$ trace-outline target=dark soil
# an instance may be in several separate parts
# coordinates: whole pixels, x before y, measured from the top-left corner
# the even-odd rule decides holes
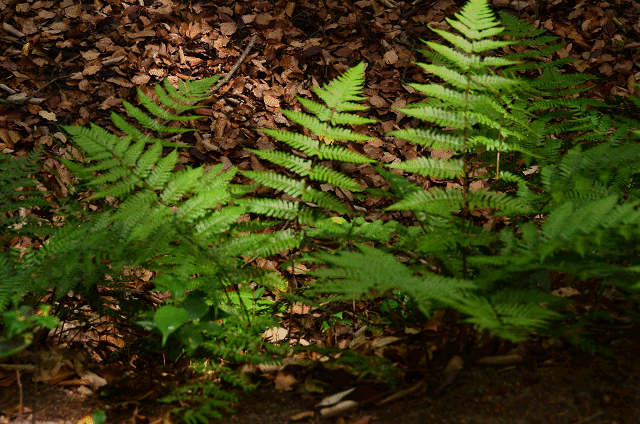
[[[488,423],[539,424],[558,423],[627,424],[640,423],[640,351],[635,340],[625,339],[612,345],[613,355],[609,357],[593,356],[569,348],[556,352],[539,361],[531,359],[515,366],[500,367],[466,366],[451,385],[436,397],[434,393],[440,377],[434,376],[433,382],[428,379],[425,389],[381,407],[366,404],[343,416],[322,419],[317,410],[313,416],[297,421],[304,423],[359,424]],[[23,385],[25,410],[22,420],[10,415],[0,416],[0,423],[31,423],[30,412],[35,404],[37,422],[77,423],[79,419],[101,407],[107,410],[109,422],[160,422],[167,405],[150,404],[128,405],[123,408],[116,405],[103,405],[93,396],[83,396],[75,389],[39,385],[36,399],[32,385],[26,381]],[[247,394],[235,407],[237,411],[221,422],[240,424],[281,424],[291,422],[292,417],[306,411],[312,411],[322,397],[299,391],[281,392],[274,390],[273,385],[267,384],[261,390]],[[0,389],[0,409],[17,413],[19,400],[17,383]]]
[[[542,363],[529,363],[500,369],[474,366],[463,369],[455,382],[439,396],[434,396],[434,387],[429,387],[423,392],[382,407],[363,408],[349,416],[329,419],[313,418],[305,422],[411,424],[434,423],[496,423],[527,424],[576,423],[606,424],[640,423],[640,352],[634,340],[626,340],[613,347],[613,357],[590,357],[586,354],[568,350]],[[238,411],[228,422],[246,424],[252,423],[277,424],[289,422],[289,417],[313,406],[303,395],[292,393],[276,393],[272,391],[261,391],[239,406]]]

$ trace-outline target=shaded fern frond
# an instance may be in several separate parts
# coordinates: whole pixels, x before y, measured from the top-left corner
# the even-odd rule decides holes
[[[317,116],[320,121],[329,122],[333,125],[361,125],[375,123],[376,121],[372,119],[349,113],[337,112],[332,109],[321,104],[298,96],[297,99],[303,106],[316,116]]]
[[[400,201],[387,208],[389,210],[407,210],[438,215],[450,216],[452,212],[462,209],[466,200],[461,189],[448,189],[445,190],[437,189],[415,191],[405,197]]]
[[[19,234],[38,234],[45,235],[51,232],[50,226],[45,224],[44,220],[36,218],[32,212],[33,209],[45,209],[50,206],[44,196],[47,192],[43,186],[39,185],[34,177],[40,170],[40,161],[41,149],[37,149],[26,155],[17,157],[5,152],[0,152],[0,223],[8,236],[10,231]],[[3,234],[0,239],[4,238]]]
[[[298,202],[287,201],[276,199],[242,199],[237,201],[240,204],[245,206],[249,212],[263,215],[275,218],[284,219],[295,219],[297,215],[299,207]]]
[[[235,256],[254,257],[264,257],[271,256],[277,253],[281,253],[298,247],[300,243],[299,237],[295,235],[292,231],[280,231],[272,234],[249,234],[238,237],[226,244],[225,248],[229,255]]]

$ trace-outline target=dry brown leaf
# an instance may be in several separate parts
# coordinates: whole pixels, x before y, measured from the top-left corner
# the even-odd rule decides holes
[[[267,94],[262,97],[266,106],[274,108],[280,108],[280,101],[276,98],[270,95]]]
[[[393,65],[398,61],[398,57],[397,53],[393,50],[388,50],[383,57],[384,62],[389,65]]]
[[[220,31],[222,35],[227,36],[233,35],[237,30],[237,25],[233,22],[225,22],[220,25]]]
[[[274,386],[275,390],[280,391],[291,391],[298,382],[298,381],[293,372],[289,371],[285,369],[278,372],[274,380]]]

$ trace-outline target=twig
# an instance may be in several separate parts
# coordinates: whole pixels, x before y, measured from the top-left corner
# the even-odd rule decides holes
[[[216,84],[212,89],[207,92],[208,96],[212,95],[219,90],[221,86],[228,82],[240,66],[245,59],[255,43],[257,39],[257,34],[254,34],[250,40],[247,46],[243,52],[229,72],[220,80]],[[199,102],[195,101],[186,103],[189,106],[194,106]],[[178,110],[174,115],[179,115],[183,114],[186,110]],[[172,121],[170,120],[166,120],[159,125],[165,126]]]
[[[237,70],[241,64],[246,58],[255,43],[257,39],[257,34],[254,34],[250,40],[247,46],[243,52],[229,72],[207,93],[211,95],[218,91],[220,87],[230,80],[233,75]]]
[[[602,411],[598,411],[590,416],[585,418],[581,420],[576,422],[576,424],[582,424],[592,420],[598,417],[604,413]]]
[[[24,410],[23,397],[23,386],[22,386],[20,370],[16,368],[17,382],[17,383],[19,391],[19,419],[22,420]]]

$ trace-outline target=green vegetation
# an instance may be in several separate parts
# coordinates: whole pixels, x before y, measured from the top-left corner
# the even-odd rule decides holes
[[[563,62],[544,60],[560,46],[530,26],[506,14],[497,19],[484,0],[471,0],[449,23],[454,31],[435,30],[449,45],[425,42],[427,62],[417,64],[440,82],[436,84],[409,84],[426,98],[400,111],[425,123],[424,127],[394,131],[390,135],[424,146],[424,156],[387,166],[354,152],[342,143],[368,141],[350,128],[375,122],[360,115],[365,65],[360,63],[316,92],[321,102],[298,98],[308,112],[281,111],[302,129],[297,133],[274,129],[260,130],[284,144],[282,150],[252,150],[255,155],[276,164],[283,172],[242,171],[255,185],[236,184],[236,168],[192,168],[179,165],[177,146],[139,131],[138,126],[161,132],[184,131],[168,123],[198,118],[167,112],[194,109],[193,102],[205,100],[216,79],[154,87],[158,104],[139,91],[139,99],[151,115],[124,103],[135,124],[116,114],[111,120],[126,136],[120,137],[99,127],[64,126],[83,159],[58,158],[79,180],[60,204],[49,203],[38,188],[35,158],[0,157],[4,247],[11,236],[24,235],[40,241],[38,249],[5,249],[0,256],[0,311],[3,322],[0,355],[10,355],[28,346],[40,325],[50,329],[73,313],[62,300],[71,292],[84,296],[95,312],[157,332],[163,346],[172,338],[174,358],[184,354],[215,359],[199,364],[202,372],[215,371],[224,382],[249,389],[255,387],[222,363],[276,361],[293,347],[264,342],[262,331],[277,324],[277,304],[262,296],[270,290],[284,299],[325,302],[373,297],[386,299],[380,313],[404,307],[418,319],[428,318],[436,309],[454,310],[459,321],[513,342],[538,334],[553,334],[592,352],[601,350],[582,329],[599,316],[576,316],[566,308],[567,300],[552,294],[551,272],[615,288],[637,305],[638,239],[640,232],[640,195],[637,172],[640,159],[639,124],[614,106],[579,96],[585,75],[561,73]],[[187,422],[204,422],[234,397],[212,381],[185,385],[164,400],[190,402],[180,410]],[[303,262],[312,267],[314,282],[298,290],[279,273],[257,266],[254,258],[265,258],[284,253],[290,260],[284,267]],[[154,288],[172,296],[156,309],[133,297],[127,283],[142,270],[151,272]],[[373,165],[389,184],[383,189],[367,188],[331,167],[337,162]],[[412,220],[368,220],[352,207],[367,196],[384,198],[387,213],[410,212]],[[39,221],[21,219],[19,209],[36,207],[43,212]],[[441,182],[426,191],[414,180],[425,177]],[[97,286],[110,290],[116,309],[97,293]],[[523,53],[504,53],[502,49],[518,44],[532,48]],[[361,373],[372,372],[355,359],[344,355]],[[269,198],[254,194],[258,185],[272,189]],[[59,302],[43,309],[45,294]],[[429,151],[446,151],[446,158],[429,157]],[[82,202],[74,199],[86,191],[92,194]],[[620,312],[638,318],[630,308]],[[344,319],[335,313],[331,321]]]

